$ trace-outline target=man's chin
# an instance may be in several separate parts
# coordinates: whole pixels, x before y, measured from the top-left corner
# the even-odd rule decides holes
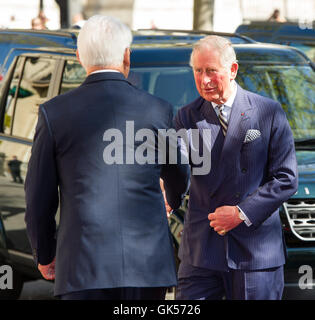
[[[210,93],[203,92],[203,93],[202,97],[206,100],[211,102],[215,102],[215,101],[219,100],[219,95]]]

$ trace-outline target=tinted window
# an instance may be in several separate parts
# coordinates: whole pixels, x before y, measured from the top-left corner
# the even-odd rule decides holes
[[[251,48],[247,47],[236,47],[236,53],[238,61],[242,64],[242,62],[248,63],[250,62],[256,64],[262,63],[265,64],[271,63],[276,64],[307,64],[307,60],[299,53],[294,50],[284,50],[281,48],[277,49],[277,48],[270,49],[269,44],[267,48],[261,47],[255,47],[255,45],[251,45]]]
[[[4,122],[4,131],[6,134],[10,134],[11,132],[12,127],[12,123],[14,108],[15,97],[17,96],[16,88],[18,87],[20,78],[21,77],[24,64],[24,58],[19,58],[16,64],[15,68],[10,85],[9,91],[6,100],[6,104]]]
[[[189,103],[198,97],[198,93],[196,89],[191,67],[162,67],[160,68],[135,68],[130,72],[128,80],[136,86],[158,97],[162,98],[172,104],[176,110],[184,105]]]
[[[5,129],[5,133],[12,133],[12,135],[30,139],[34,136],[39,104],[43,103],[47,98],[48,90],[55,64],[55,60],[43,58],[27,58],[24,67],[20,83],[18,83],[18,79],[21,72],[20,68],[16,69],[10,88],[8,99],[7,108]],[[10,98],[14,95],[14,99],[10,102]]]
[[[292,42],[282,43],[288,45],[293,46],[304,52],[314,63],[315,61],[315,40],[313,44],[306,45],[301,42],[302,43],[300,43],[296,41]]]
[[[257,65],[250,63],[241,63],[236,81],[244,88],[251,91],[273,99],[280,102],[287,115],[290,124],[295,138],[299,139],[315,137],[315,78],[314,73],[309,66],[268,65],[264,64]],[[175,112],[179,108],[193,101],[198,95],[195,85],[191,68],[186,67],[167,68],[134,68],[127,79],[136,86],[168,101],[175,107]]]
[[[75,61],[71,60],[67,61],[65,66],[61,85],[60,90],[60,94],[62,94],[77,87],[84,81],[86,77],[86,73],[84,69],[79,63]]]
[[[237,79],[238,83],[246,89],[274,99],[280,102],[286,113],[295,138],[299,139],[315,137],[315,75],[311,68],[306,66],[298,66],[294,67],[286,66],[271,66],[261,65],[241,64]]]

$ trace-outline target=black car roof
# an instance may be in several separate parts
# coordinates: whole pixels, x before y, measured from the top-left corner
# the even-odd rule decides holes
[[[192,48],[192,43],[185,43],[185,42],[176,44],[172,43],[141,43],[137,42],[132,44],[132,51],[137,51],[137,54],[131,52],[132,65],[137,67],[154,66],[165,66],[186,65],[189,60]],[[288,64],[307,64],[310,62],[304,54],[295,48],[281,45],[256,43],[254,44],[233,44],[239,62],[253,63]],[[27,49],[26,55],[38,55],[38,51],[44,54],[63,54],[75,56],[75,49],[61,47],[59,48],[41,47],[43,48]]]
[[[236,32],[247,36],[259,41],[272,42],[281,40],[289,42],[293,40],[304,42],[308,42],[310,45],[315,43],[315,22],[311,23],[312,29],[308,24],[302,23],[288,22],[284,23],[280,23],[264,21],[252,21],[249,23],[245,23],[237,27]]]
[[[164,43],[162,42],[171,43],[184,42],[188,43],[192,43],[208,35],[216,35],[228,38],[232,43],[255,43],[256,41],[245,36],[235,33],[218,32],[202,30],[187,30],[165,29],[141,29],[133,32],[133,42],[136,43],[150,42],[151,43]]]
[[[72,47],[76,45],[77,33],[71,30],[68,31],[64,30],[43,30],[21,29],[0,29],[0,43],[2,42],[11,43],[33,45],[52,46],[56,46],[58,43],[63,45],[72,46]]]
[[[238,60],[255,63],[265,63],[306,64],[310,62],[303,53],[290,47],[271,44],[256,43],[250,39],[244,38],[236,34],[205,31],[167,30],[140,30],[134,32],[134,39],[132,45],[132,50],[137,50],[138,54],[132,54],[131,58],[134,66],[187,65],[190,55],[192,46],[194,42],[208,34],[213,34],[230,37],[234,40],[233,46],[236,51]],[[73,55],[75,54],[75,46],[71,48],[62,45],[58,47],[43,46],[35,49],[26,48],[25,52],[42,52],[47,54],[51,53]],[[60,36],[73,37],[77,36],[78,31],[40,31],[40,33],[49,34],[59,34]],[[23,51],[23,48],[18,49]]]

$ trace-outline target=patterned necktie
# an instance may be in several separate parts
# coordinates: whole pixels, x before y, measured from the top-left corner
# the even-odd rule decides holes
[[[222,127],[223,133],[225,137],[226,135],[228,124],[227,118],[225,114],[223,113],[224,109],[224,105],[219,105],[218,107],[220,112],[219,113],[219,120]]]

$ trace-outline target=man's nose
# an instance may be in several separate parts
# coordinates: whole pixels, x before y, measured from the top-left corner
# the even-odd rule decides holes
[[[204,86],[210,85],[211,81],[211,77],[205,73],[206,74],[203,74],[202,78],[202,82]]]

